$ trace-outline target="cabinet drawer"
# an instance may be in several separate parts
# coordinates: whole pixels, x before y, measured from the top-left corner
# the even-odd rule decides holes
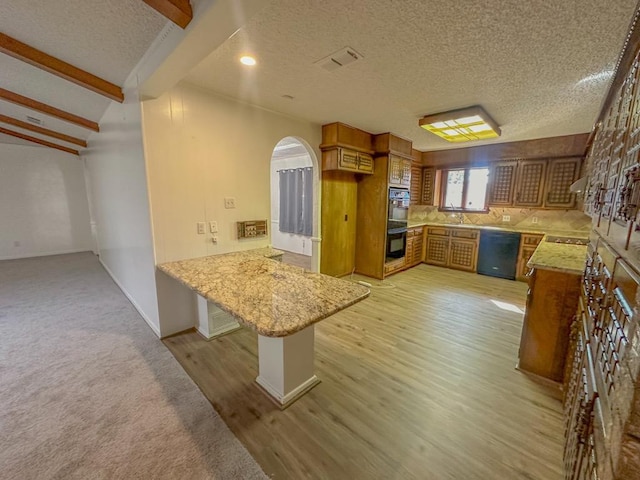
[[[452,237],[458,238],[473,239],[477,239],[479,235],[479,231],[477,230],[456,229],[452,229],[451,232]]]
[[[405,266],[405,257],[403,257],[396,260],[389,262],[385,263],[384,267],[384,271],[385,275],[387,275],[398,271],[404,268]]]
[[[427,230],[427,234],[430,235],[445,236],[449,236],[450,232],[447,228],[429,227]]]

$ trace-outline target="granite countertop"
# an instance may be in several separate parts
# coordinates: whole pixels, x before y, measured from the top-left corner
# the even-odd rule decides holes
[[[581,275],[584,271],[587,252],[587,246],[583,245],[563,244],[547,242],[543,239],[540,243],[527,263],[527,267],[557,271]]]
[[[369,296],[370,290],[362,285],[318,273],[314,273],[292,265],[285,264],[265,257],[278,255],[274,249],[257,249],[165,263],[157,266],[159,270],[179,281],[233,316],[241,323],[256,331],[261,335],[271,337],[281,337],[293,334]]]
[[[559,230],[544,228],[506,226],[464,224],[454,223],[444,223],[421,221],[409,221],[406,228],[415,228],[424,226],[443,227],[449,227],[469,229],[485,230],[498,231],[515,232],[527,234],[536,234],[543,235],[545,234],[557,236],[576,237],[587,238],[589,234],[589,231],[579,230]]]

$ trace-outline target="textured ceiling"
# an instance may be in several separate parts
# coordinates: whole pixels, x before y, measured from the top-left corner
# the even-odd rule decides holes
[[[463,2],[443,2],[371,0],[279,0],[247,23],[239,32],[224,43],[186,77],[187,82],[273,110],[322,124],[339,120],[373,133],[391,132],[413,140],[415,148],[426,151],[472,145],[451,144],[419,128],[418,119],[423,115],[480,103],[501,126],[503,134],[499,139],[471,144],[494,143],[590,132],[610,82],[610,75],[598,75],[613,69],[622,48],[637,0],[566,0],[561,2],[505,0],[467,0]],[[329,73],[313,63],[348,45],[365,57],[359,61]],[[236,59],[247,51],[255,55],[260,63],[251,69],[241,66]],[[596,80],[584,80],[595,75]]]
[[[0,32],[106,80],[121,86],[151,44],[168,22],[164,17],[140,0],[1,0],[0,5]],[[0,87],[94,121],[99,121],[110,102],[104,97],[8,56],[0,54]],[[0,113],[24,121],[26,114],[44,119],[46,128],[86,139],[91,132],[22,107],[0,100]],[[76,148],[72,145],[11,126],[0,125],[29,135]],[[1,135],[0,142],[7,143],[7,135]],[[23,142],[16,139],[10,143]]]

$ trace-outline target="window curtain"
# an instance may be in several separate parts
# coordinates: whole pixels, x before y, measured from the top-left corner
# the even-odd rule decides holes
[[[279,231],[286,233],[290,233],[308,236],[312,235],[313,198],[312,185],[312,167],[283,170],[279,171],[280,204],[279,207]]]

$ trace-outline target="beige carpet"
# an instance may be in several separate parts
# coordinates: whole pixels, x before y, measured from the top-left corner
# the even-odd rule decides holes
[[[0,479],[263,479],[267,478],[247,451],[232,434],[195,385],[113,282],[92,254],[85,253],[0,262]]]

